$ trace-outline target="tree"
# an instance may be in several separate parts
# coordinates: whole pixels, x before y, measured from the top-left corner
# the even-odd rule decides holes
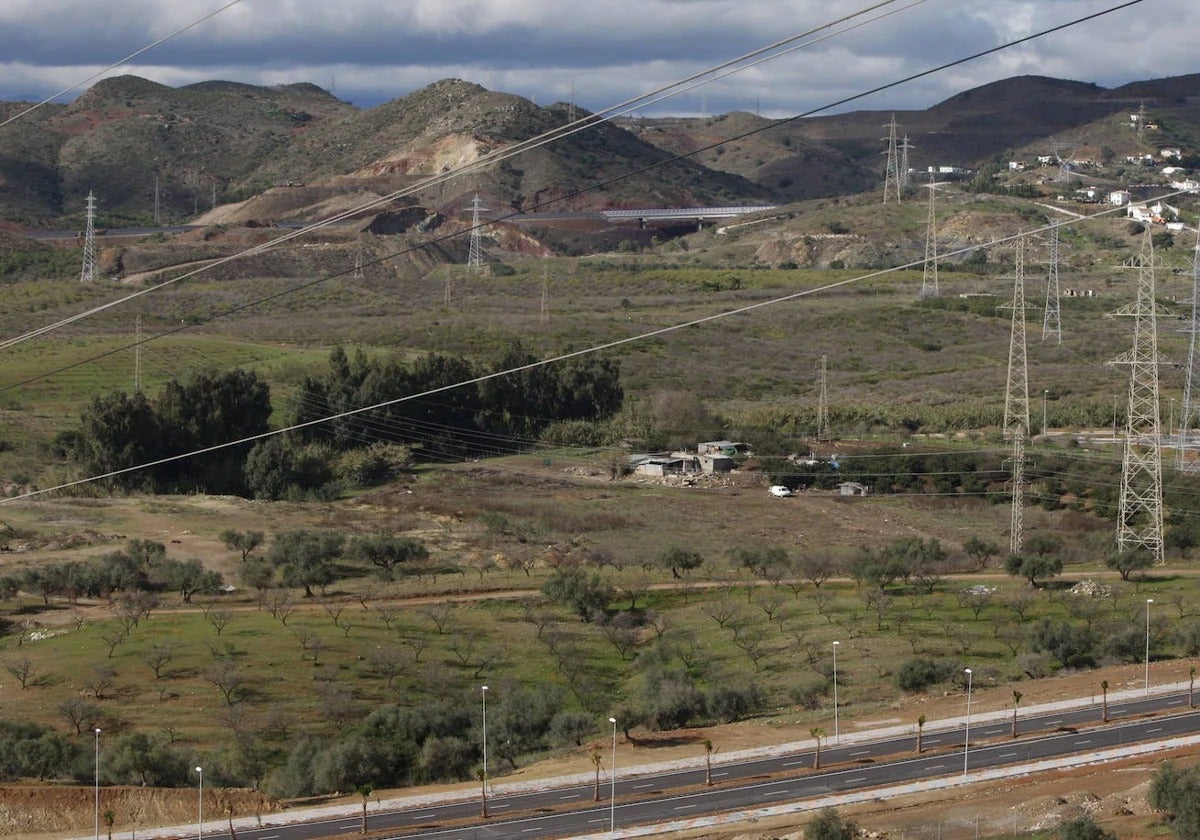
[[[1034,630],[1031,641],[1034,650],[1048,652],[1064,667],[1070,668],[1093,665],[1096,640],[1095,634],[1089,628],[1051,619],[1043,619]]]
[[[1166,815],[1172,834],[1180,840],[1193,840],[1200,835],[1200,766],[1179,769],[1171,762],[1166,762],[1153,774],[1149,800],[1152,807]]]
[[[71,695],[56,707],[60,714],[73,729],[77,736],[82,734],[84,730],[94,728],[102,713],[99,706],[76,695]]]
[[[303,493],[325,486],[332,478],[332,472],[327,459],[310,445],[304,444],[285,434],[279,434],[258,441],[246,456],[244,469],[246,486],[256,499],[277,500],[287,498],[292,492]]]
[[[384,581],[391,581],[395,579],[397,571],[402,571],[405,567],[426,562],[429,558],[429,553],[424,544],[417,540],[389,535],[381,534],[359,537],[352,541],[347,548],[347,555],[353,561],[375,567],[376,574]]]
[[[73,455],[89,475],[105,474],[157,460],[163,453],[163,434],[160,421],[152,405],[140,391],[131,396],[123,392],[114,392],[97,398],[81,413],[79,434],[75,439]],[[129,489],[148,489],[154,482],[149,471],[136,470],[108,480],[114,485]]]
[[[858,833],[858,826],[848,819],[842,817],[834,808],[827,808],[820,811],[805,828],[804,835],[805,840],[854,840]]]
[[[317,586],[323,589],[336,579],[336,569],[333,561],[340,554],[344,540],[341,535],[333,532],[302,529],[279,534],[268,551],[268,560],[282,572],[282,580],[285,586],[303,586],[306,599],[313,597],[312,587]]]
[[[990,560],[999,553],[999,547],[995,542],[984,540],[976,536],[971,536],[963,543],[963,552],[974,561],[974,567],[976,571],[986,568]]]
[[[1022,692],[1013,689],[1012,695],[1013,699],[1013,709],[1011,733],[1012,737],[1014,738],[1018,737],[1017,726],[1017,719],[1019,706],[1023,696]]]
[[[227,549],[240,553],[242,562],[245,563],[250,553],[259,547],[264,542],[264,532],[251,530],[242,532],[231,529],[225,529],[219,536],[222,543]]]
[[[223,583],[223,578],[219,573],[205,569],[199,560],[193,558],[184,561],[166,560],[160,565],[159,575],[165,586],[178,591],[185,603],[190,603],[193,596],[198,593],[209,594],[216,592]]]
[[[815,741],[814,763],[813,764],[814,769],[820,769],[820,757],[822,740],[826,734],[822,727],[812,727],[810,730],[810,735]]]
[[[594,766],[595,771],[594,792],[594,801],[600,801],[600,776],[602,765],[602,753],[597,749],[593,749],[590,754],[590,758]]]
[[[1142,572],[1152,567],[1154,563],[1154,556],[1147,549],[1140,547],[1130,549],[1113,551],[1106,558],[1106,566],[1119,572],[1122,581],[1128,581],[1133,572]]]
[[[370,782],[357,785],[356,791],[362,798],[362,819],[360,833],[366,834],[368,829],[367,820],[367,811],[369,799],[374,790],[374,786]]]
[[[923,729],[927,721],[926,714],[921,714],[917,720],[916,752],[919,754],[923,751],[922,745]]]
[[[1062,572],[1062,559],[1039,555],[1009,554],[1005,562],[1005,567],[1008,574],[1025,578],[1029,583],[1031,587],[1036,587],[1038,578],[1047,578],[1056,576]]]
[[[706,738],[703,742],[705,753],[706,767],[705,782],[706,786],[712,786],[712,757],[715,751],[713,743],[710,739]]]
[[[582,621],[590,622],[594,616],[604,611],[613,599],[614,593],[612,587],[605,583],[598,573],[593,572],[590,576],[584,569],[576,567],[558,569],[543,583],[542,592],[551,601],[570,607]]]
[[[45,684],[49,679],[48,675],[41,673],[34,661],[28,655],[4,664],[4,669],[17,680],[22,690],[26,690],[29,686],[39,686]]]
[[[1059,840],[1117,840],[1116,835],[1101,828],[1090,816],[1085,815],[1064,822],[1059,825],[1057,835]]]
[[[139,731],[119,736],[106,752],[105,773],[112,782],[119,784],[137,784],[143,786],[159,786],[166,787],[186,784],[188,779],[188,763],[182,754],[175,751],[162,738],[155,738]]]
[[[677,547],[670,547],[662,552],[658,559],[658,565],[663,568],[669,569],[673,578],[678,579],[682,578],[682,573],[690,571],[701,566],[704,558],[698,552]]]
[[[1108,712],[1108,706],[1107,699],[1109,684],[1107,680],[1102,680],[1100,686],[1102,690],[1102,722],[1107,723],[1109,719]]]

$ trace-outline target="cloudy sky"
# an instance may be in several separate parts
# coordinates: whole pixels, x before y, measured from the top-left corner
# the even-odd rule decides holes
[[[832,3],[825,0],[312,0],[244,0],[120,70],[175,86],[214,78],[261,84],[312,82],[367,108],[445,77],[462,78],[547,103],[575,96],[580,105],[596,110],[875,3],[871,0]],[[795,114],[929,67],[1114,5],[1121,0],[900,0],[882,9],[894,14],[661,104],[643,113],[700,114],[742,109],[774,116]],[[1014,75],[1037,74],[1094,82],[1108,87],[1139,79],[1200,72],[1200,4],[1193,0],[1144,0],[1140,4],[1003,53],[864,100],[852,107],[875,109],[925,107],[969,87]],[[76,83],[114,61],[225,4],[225,0],[0,0],[0,99],[38,100]]]

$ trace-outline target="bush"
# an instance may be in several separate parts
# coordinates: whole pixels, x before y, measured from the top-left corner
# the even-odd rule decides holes
[[[365,449],[346,451],[338,457],[335,469],[336,478],[349,487],[371,487],[386,483],[395,479],[413,465],[412,451],[408,446],[385,443],[374,443]]]
[[[897,673],[897,684],[902,690],[915,692],[923,690],[929,686],[946,681],[957,672],[957,664],[947,661],[940,661],[927,657],[918,657],[907,660],[902,664]]]
[[[801,682],[789,689],[789,698],[802,709],[813,710],[819,708],[825,696],[829,693],[831,683],[824,678],[814,678],[807,681]]]
[[[728,724],[750,716],[762,709],[765,704],[765,694],[757,684],[739,685],[724,684],[716,688],[708,695],[707,702],[708,713],[715,719]]]

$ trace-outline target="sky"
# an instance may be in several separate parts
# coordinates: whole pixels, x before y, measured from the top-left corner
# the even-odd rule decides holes
[[[570,100],[596,111],[771,43],[875,4],[879,0],[806,0],[270,0],[243,1],[109,75],[133,74],[174,86],[215,79],[257,84],[314,83],[361,107],[372,107],[444,78],[460,78],[545,103]],[[900,0],[877,11],[895,13],[641,111],[642,115],[702,115],[744,110],[774,117],[794,115],[927,68],[1117,4],[1121,0]],[[1193,0],[1144,0],[1140,4],[1004,52],[862,100],[838,110],[924,108],[971,87],[1015,75],[1035,74],[1115,86],[1131,81],[1200,72],[1200,4]],[[113,62],[227,3],[223,0],[0,0],[0,100],[39,100],[79,82]]]

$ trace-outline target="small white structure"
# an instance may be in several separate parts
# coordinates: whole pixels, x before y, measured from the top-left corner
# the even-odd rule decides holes
[[[1038,164],[1042,166],[1046,166],[1052,164],[1054,160],[1053,156],[1049,155],[1038,155],[1037,160]]]
[[[1108,198],[1108,204],[1115,206],[1124,206],[1130,203],[1131,199],[1131,193],[1127,190],[1116,190],[1109,193]]]
[[[1182,158],[1182,150],[1177,147],[1166,147],[1159,150],[1159,154],[1162,159],[1167,160],[1169,159],[1178,160]]]
[[[1185,179],[1183,180],[1170,182],[1170,185],[1173,189],[1186,191],[1190,193],[1195,193],[1200,192],[1200,182],[1195,179]]]
[[[869,494],[869,487],[860,483],[851,481],[838,483],[839,494],[842,496],[865,496]]]
[[[1026,164],[1022,161],[1018,161],[1014,160],[1008,162],[1008,169],[1011,171],[1022,171],[1026,168]]]

